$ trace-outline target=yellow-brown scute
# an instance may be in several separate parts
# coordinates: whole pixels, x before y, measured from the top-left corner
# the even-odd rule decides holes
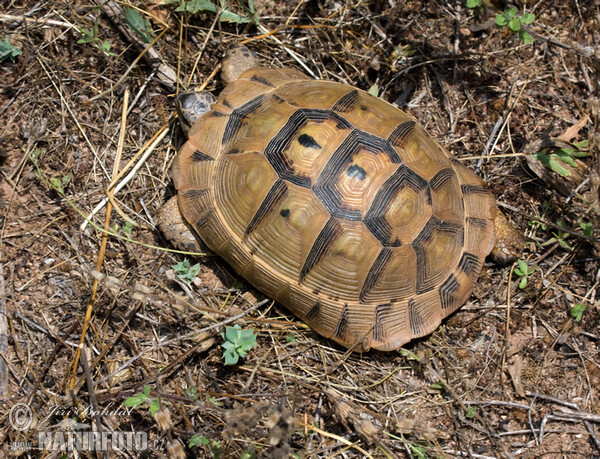
[[[226,88],[211,111],[197,123],[175,166],[181,211],[206,243],[260,290],[284,304],[318,332],[346,346],[390,350],[431,331],[466,300],[494,241],[495,201],[476,176],[463,166],[454,164],[447,155],[410,117],[392,106],[357,89],[337,83],[311,80],[294,71],[252,69]]]

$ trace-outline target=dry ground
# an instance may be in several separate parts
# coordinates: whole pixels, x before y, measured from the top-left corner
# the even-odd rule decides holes
[[[4,287],[1,293],[0,447],[5,455],[17,441],[37,443],[37,432],[73,419],[107,431],[147,431],[155,450],[147,456],[185,454],[206,457],[288,457],[598,457],[600,407],[598,207],[598,96],[600,7],[587,0],[517,2],[536,15],[534,44],[524,46],[514,34],[493,27],[493,9],[470,10],[463,1],[256,1],[260,26],[215,21],[215,13],[182,14],[163,2],[148,0],[138,5],[159,39],[139,61],[143,47],[104,1],[4,1],[0,17],[0,40],[9,39],[23,54],[0,63],[0,258]],[[173,191],[168,169],[184,137],[171,118],[174,75],[182,88],[206,86],[217,93],[222,86],[212,74],[225,51],[238,41],[246,41],[270,67],[307,67],[315,75],[368,89],[377,84],[379,95],[415,116],[437,140],[486,179],[506,213],[529,241],[521,258],[536,268],[522,290],[512,269],[488,263],[469,302],[430,336],[407,345],[402,352],[351,354],[315,334],[279,306],[264,300],[220,260],[205,260],[192,287],[173,280],[171,267],[184,256],[160,249],[167,246],[151,219]],[[224,366],[221,349],[223,320],[258,332],[257,346],[236,366]],[[591,144],[568,178],[558,175],[527,154],[586,140]],[[20,432],[9,422],[9,410],[18,403],[29,403],[38,424]],[[146,388],[161,410],[153,417],[146,402],[124,414],[122,402]],[[115,208],[101,207],[84,230],[81,223],[108,194],[114,195]],[[97,42],[78,44],[83,29],[93,30],[97,23]],[[140,165],[123,189],[110,188],[132,170],[129,161]],[[145,160],[138,155],[153,137],[165,133]],[[187,447],[193,435],[204,437],[208,445]],[[587,306],[579,322],[570,311],[578,304]],[[582,224],[593,224],[593,236],[584,236]],[[100,50],[103,40],[111,44],[111,56]],[[129,96],[127,115],[122,115],[126,92]],[[136,456],[136,452],[113,452],[114,456]],[[107,411],[91,416],[86,407]]]

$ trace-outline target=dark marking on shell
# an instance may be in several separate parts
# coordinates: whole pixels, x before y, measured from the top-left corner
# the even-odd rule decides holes
[[[443,310],[453,309],[457,306],[456,301],[454,295],[458,290],[460,286],[457,280],[453,274],[450,274],[448,277],[439,288],[439,294],[440,298],[441,306]]]
[[[419,336],[423,334],[424,328],[424,323],[422,318],[419,313],[418,306],[412,297],[408,302],[408,308],[409,322],[411,330],[413,336]]]
[[[245,238],[264,220],[264,218],[272,212],[273,208],[277,206],[280,202],[287,194],[287,187],[284,181],[278,179],[273,185],[269,191],[245,230]]]
[[[369,293],[376,284],[381,275],[385,269],[393,254],[390,248],[384,247],[378,255],[372,266],[371,266],[363,284],[359,297],[360,302],[364,304],[367,300],[367,297]]]
[[[436,282],[436,278],[429,278],[426,271],[427,261],[427,255],[423,246],[431,240],[434,231],[453,235],[458,244],[464,244],[464,228],[460,225],[455,223],[440,221],[437,217],[432,216],[425,225],[419,234],[411,244],[417,256],[417,277],[416,281],[417,294],[423,294],[435,288]]]
[[[310,271],[325,255],[331,246],[342,232],[341,224],[334,218],[331,216],[319,234],[309,252],[300,273],[300,282],[302,282]]]
[[[261,77],[256,75],[254,75],[251,77],[251,81],[257,82],[266,86],[270,87],[274,87],[274,85],[264,78]]]
[[[388,141],[393,145],[397,147],[402,147],[405,143],[408,138],[412,133],[416,125],[415,121],[405,121],[395,128],[388,138]]]
[[[334,121],[342,129],[348,129],[352,126],[345,120],[338,115],[328,110],[306,109],[299,109],[291,115],[287,122],[279,132],[270,140],[265,149],[264,154],[279,176],[279,177],[304,188],[310,188],[312,185],[310,178],[302,175],[297,175],[294,169],[292,160],[287,156],[286,152],[290,145],[297,137],[298,131],[309,121],[322,122],[330,120]]]
[[[284,217],[285,218],[289,217],[290,213],[290,209],[281,209],[280,212],[280,216]]]
[[[215,159],[198,150],[196,150],[192,155],[192,160],[196,162],[207,161],[212,161]]]
[[[352,165],[348,168],[347,173],[348,177],[355,178],[359,180],[365,180],[367,174],[365,170],[366,169],[364,169],[358,165],[354,164],[355,165]]]
[[[264,103],[266,99],[264,95],[260,95],[233,111],[230,116],[224,131],[222,142],[225,143],[229,142],[236,134],[240,128],[245,117],[256,110]]]
[[[305,315],[304,318],[308,321],[314,320],[318,315],[320,311],[320,303],[317,301]]]
[[[482,264],[478,256],[467,252],[462,255],[459,265],[460,269],[466,274],[470,276],[477,274],[481,268]]]
[[[401,163],[400,157],[387,141],[368,133],[356,129],[350,132],[331,157],[313,186],[313,190],[331,214],[336,217],[354,221],[362,220],[360,210],[353,208],[346,207],[344,198],[337,187],[337,183],[341,174],[347,169],[352,162],[355,155],[363,149],[376,155],[381,154],[387,155],[393,163]]]
[[[303,147],[315,149],[320,149],[322,148],[316,141],[313,137],[307,134],[303,134],[298,137],[298,141]]]
[[[334,331],[334,336],[344,340],[347,331],[348,323],[348,306],[346,303],[342,312],[339,320]]]
[[[352,111],[356,105],[359,97],[358,90],[354,89],[343,96],[336,102],[332,108],[333,111],[344,113]]]
[[[402,244],[397,238],[392,241],[391,238],[392,229],[385,218],[386,213],[391,202],[399,191],[407,186],[417,192],[425,191],[429,193],[428,182],[407,167],[403,165],[398,168],[386,181],[377,193],[364,219],[365,224],[384,246],[398,246]]]
[[[391,303],[384,303],[376,306],[375,313],[374,325],[373,330],[373,338],[375,341],[384,342],[386,338],[387,333],[383,323],[385,321],[386,317],[391,311]]]
[[[436,173],[436,174],[429,182],[432,190],[437,192],[456,176],[455,171],[451,168],[445,168]]]

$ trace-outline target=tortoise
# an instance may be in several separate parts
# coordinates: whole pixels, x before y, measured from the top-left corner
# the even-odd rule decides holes
[[[225,87],[217,99],[209,93],[189,93],[178,96],[178,114],[189,129],[188,138],[174,162],[172,173],[177,194],[158,214],[159,227],[177,247],[196,251],[201,241],[255,287],[284,306],[320,334],[354,351],[395,350],[415,338],[427,335],[468,299],[487,255],[493,251],[497,259],[507,262],[520,244],[520,236],[497,208],[494,197],[479,177],[435,142],[413,118],[394,106],[355,87],[333,81],[315,80],[292,68],[273,69],[258,66],[256,54],[239,44],[225,58],[222,71]]]

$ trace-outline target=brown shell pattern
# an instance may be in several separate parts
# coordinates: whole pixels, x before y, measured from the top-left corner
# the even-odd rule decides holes
[[[479,178],[470,170],[454,161],[410,116],[389,104],[349,85],[313,80],[294,70],[254,68],[226,88],[210,112],[199,119],[193,127],[173,169],[181,212],[208,246],[254,286],[289,309],[319,333],[353,350],[394,350],[412,339],[432,332],[442,320],[465,302],[494,243],[495,200]]]

